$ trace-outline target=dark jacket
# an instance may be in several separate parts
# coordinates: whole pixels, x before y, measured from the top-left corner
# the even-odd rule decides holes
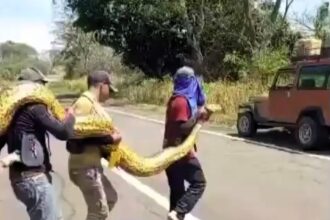
[[[52,170],[52,168],[49,157],[50,157],[50,152],[49,147],[46,141],[47,132],[53,135],[58,139],[62,140],[66,140],[73,136],[74,132],[73,127],[75,121],[73,116],[69,116],[65,122],[63,123],[55,119],[48,111],[47,106],[40,104],[28,104],[17,111],[13,118],[12,122],[5,136],[0,139],[0,150],[6,142],[8,146],[8,154],[18,150],[20,151],[21,147],[22,137],[23,133],[33,134],[42,146],[44,151],[45,157],[44,164],[39,167],[27,167],[21,163],[14,163],[10,168],[10,177],[15,177],[19,176],[22,172],[26,171],[39,172],[48,172]]]
[[[75,140],[71,140],[67,141],[66,147],[69,153],[70,152],[72,154],[80,154],[84,152],[86,148],[86,147],[93,146],[105,146],[113,144],[113,139],[111,135],[104,135],[106,136],[98,137],[91,137],[80,139]],[[106,147],[107,148],[100,147],[100,153],[103,158],[108,159],[110,155],[110,152],[108,148]]]

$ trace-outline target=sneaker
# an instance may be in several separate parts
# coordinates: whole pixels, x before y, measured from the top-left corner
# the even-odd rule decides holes
[[[168,220],[183,220],[184,218],[179,216],[177,212],[175,211],[171,211],[168,215]]]

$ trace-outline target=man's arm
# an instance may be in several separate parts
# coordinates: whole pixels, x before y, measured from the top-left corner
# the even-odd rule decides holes
[[[20,160],[20,157],[16,150],[15,152],[13,152],[0,159],[0,174],[4,168],[9,167],[12,163],[17,162]],[[7,142],[7,135],[5,134],[1,136],[0,137],[0,152],[4,146]]]
[[[189,135],[192,129],[197,123],[197,119],[196,118],[192,118],[188,120],[189,121],[183,122],[181,123],[180,126],[181,129],[183,134],[185,135]]]
[[[196,116],[191,118],[187,121],[181,124],[181,126],[182,130],[186,132],[185,134],[187,135],[190,134],[191,130],[198,122],[203,122],[201,123],[208,121],[211,113],[203,106],[199,108]]]
[[[71,114],[69,114],[65,121],[66,122],[61,122],[55,118],[49,113],[47,108],[45,105],[39,104],[34,106],[33,106],[31,110],[36,121],[42,125],[48,131],[58,139],[62,140],[66,140],[73,136],[74,132],[73,127],[75,120],[74,116]]]

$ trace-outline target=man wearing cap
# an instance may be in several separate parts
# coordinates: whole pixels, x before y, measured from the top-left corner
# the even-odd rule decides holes
[[[55,193],[52,184],[52,179],[50,173],[52,170],[52,166],[50,162],[50,149],[47,143],[47,131],[58,139],[63,140],[67,140],[74,135],[73,127],[75,120],[73,115],[69,110],[65,122],[59,121],[52,116],[45,105],[37,103],[32,103],[24,106],[19,109],[15,115],[9,128],[5,136],[1,137],[0,149],[7,143],[9,155],[19,151],[22,162],[14,162],[9,168],[9,175],[12,187],[15,195],[26,207],[30,220],[57,220],[60,218],[58,210],[60,210],[56,203]],[[38,70],[31,68],[22,70],[19,80],[31,83],[45,83],[46,79],[42,76]]]
[[[195,75],[194,70],[189,67],[185,66],[177,70],[174,76],[174,91],[168,102],[166,114],[166,119],[164,137],[164,148],[181,144],[190,133],[192,129],[198,120],[206,121],[208,118],[208,114],[204,107],[205,103],[205,96],[201,84]],[[182,159],[169,166],[166,172],[170,189],[170,211],[168,215],[168,220],[183,220],[186,214],[189,214],[203,194],[206,186],[206,182],[202,168],[194,150]],[[185,189],[184,181],[189,182],[189,187]]]
[[[82,193],[88,208],[88,211],[86,220],[105,220],[117,201],[117,193],[108,179],[105,175],[101,163],[101,158],[103,157],[107,158],[109,156],[107,151],[105,151],[105,145],[114,144],[121,142],[121,137],[118,131],[115,132],[104,137],[94,138],[87,138],[82,140],[68,141],[67,144],[67,148],[70,153],[69,162],[69,175],[72,182],[80,189]],[[84,92],[73,104],[72,106],[76,115],[81,115],[85,116],[90,115],[97,115],[105,117],[110,117],[100,103],[102,103],[109,99],[111,92],[117,92],[117,90],[112,84],[110,80],[109,73],[105,71],[96,71],[89,74],[87,78],[88,91]]]

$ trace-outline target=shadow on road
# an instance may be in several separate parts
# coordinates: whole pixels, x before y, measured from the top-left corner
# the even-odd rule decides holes
[[[290,153],[298,154],[303,153],[307,153],[316,155],[329,156],[330,158],[330,143],[323,147],[318,147],[317,149],[313,150],[301,150],[295,141],[293,134],[292,134],[285,130],[267,130],[263,131],[259,131],[254,138],[246,138],[245,141],[249,143],[257,144],[258,146],[272,148]],[[238,133],[230,133],[229,135],[233,136],[234,137],[238,137]]]

